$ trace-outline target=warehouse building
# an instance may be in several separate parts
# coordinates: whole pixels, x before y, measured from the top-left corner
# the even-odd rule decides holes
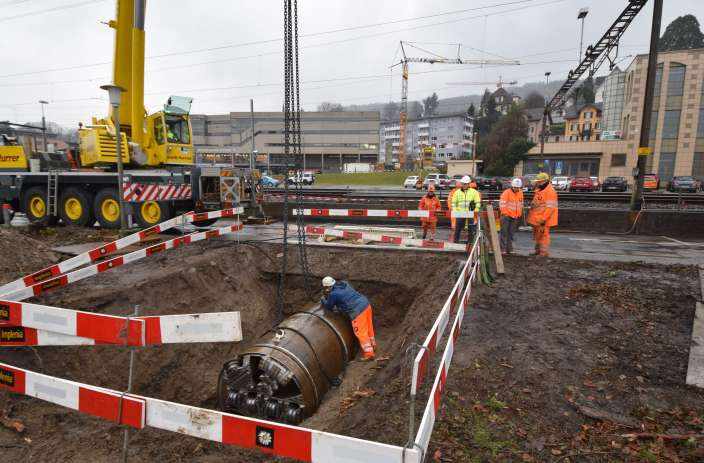
[[[297,163],[307,170],[330,172],[340,172],[345,163],[359,162],[378,164],[380,112],[301,112],[302,154]],[[191,115],[194,145],[199,163],[231,164],[234,155],[235,164],[244,167],[248,165],[252,144],[252,120],[249,112],[233,112],[223,115]],[[268,172],[283,173],[294,163],[291,158],[287,164],[284,152],[284,133],[283,114],[279,112],[255,112],[253,116],[257,167]]]

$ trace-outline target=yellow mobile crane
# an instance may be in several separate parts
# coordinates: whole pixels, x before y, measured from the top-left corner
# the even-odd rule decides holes
[[[117,19],[109,21],[108,25],[115,30],[115,42],[113,68],[113,84],[125,89],[119,111],[122,136],[128,149],[122,153],[123,162],[133,165],[155,167],[166,165],[193,165],[195,156],[192,143],[189,115],[191,99],[183,97],[170,97],[163,110],[146,116],[144,104],[145,26],[146,0],[117,0]],[[116,164],[115,133],[113,110],[111,106],[109,117],[102,119],[93,118],[93,125],[79,130],[80,144],[80,158],[82,166],[95,166]]]
[[[120,194],[124,199],[127,211],[142,226],[147,227],[169,218],[178,212],[220,209],[247,202],[252,206],[256,199],[253,192],[243,202],[245,177],[230,167],[200,167],[196,165],[189,114],[192,99],[184,97],[171,96],[161,111],[148,115],[144,106],[145,26],[146,0],[117,0],[116,19],[107,23],[115,32],[113,84],[123,88],[122,103],[119,107],[121,158],[126,167],[122,188],[118,188],[116,168],[117,160],[117,137],[112,106],[106,118],[93,118],[90,125],[79,125],[78,167],[74,162],[64,162],[49,153],[35,153],[31,156],[40,161],[39,168],[31,168],[31,163],[11,164],[9,156],[0,157],[0,202],[9,203],[15,211],[25,212],[31,222],[62,220],[65,224],[90,226],[97,220],[103,228],[117,228],[120,224]]]

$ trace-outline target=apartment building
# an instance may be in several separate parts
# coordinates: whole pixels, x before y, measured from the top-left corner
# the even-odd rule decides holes
[[[516,167],[516,174],[531,173],[547,171],[555,175],[587,175],[598,176],[602,179],[608,176],[622,176],[633,182],[632,173],[636,165],[648,59],[648,54],[636,56],[624,71],[612,73],[607,77],[602,95],[601,136],[598,140],[590,136],[589,140],[565,140],[555,143],[548,139],[541,155],[539,145],[529,152],[529,159]],[[658,62],[653,109],[651,114],[650,145],[654,153],[647,158],[647,171],[658,175],[664,183],[676,175],[692,175],[704,178],[704,49],[662,52],[658,56]]]
[[[406,155],[418,159],[423,149],[429,147],[433,149],[433,158],[435,162],[445,162],[451,159],[471,158],[474,151],[474,140],[473,136],[474,126],[474,121],[464,113],[432,116],[415,120],[409,120],[406,129],[405,145]],[[382,143],[380,155],[388,163],[397,162],[400,148],[400,127],[397,121],[382,123],[380,135]]]
[[[379,162],[380,112],[301,112],[302,155],[297,162],[305,169],[329,172],[340,172],[345,163],[358,162],[375,164]],[[233,156],[236,164],[244,167],[248,165],[252,141],[252,122],[249,112],[233,112],[223,115],[192,115],[191,119],[194,141],[198,162],[231,164]],[[293,165],[293,159],[287,160],[284,151],[284,135],[283,114],[279,112],[254,112],[254,138],[258,167],[271,172],[283,172]]]
[[[602,109],[603,105],[599,103],[587,104],[579,106],[573,106],[567,109],[565,116],[564,137],[564,141],[597,141],[601,139],[601,129]]]

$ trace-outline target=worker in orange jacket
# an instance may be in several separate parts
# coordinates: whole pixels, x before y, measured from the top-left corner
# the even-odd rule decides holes
[[[523,210],[523,203],[524,199],[522,189],[522,181],[519,177],[511,180],[511,187],[501,193],[500,200],[501,228],[501,243],[502,253],[513,253],[513,240],[515,231],[518,229]]]
[[[451,190],[448,194],[447,203],[448,211],[452,211],[452,199],[455,192],[461,189],[461,182],[456,180],[455,188]],[[450,242],[454,242],[454,233],[456,225],[456,218],[451,216],[451,228],[449,240]]]
[[[435,185],[431,183],[428,188],[427,194],[422,197],[419,203],[419,210],[426,210],[431,212],[430,217],[428,218],[421,218],[422,228],[423,231],[422,238],[425,239],[430,231],[430,239],[434,241],[435,237],[438,217],[434,214],[442,209],[441,203],[435,194]]]
[[[533,228],[533,233],[535,244],[535,255],[548,257],[549,253],[550,238],[549,231],[551,227],[557,226],[558,222],[558,200],[556,192],[551,184],[549,175],[546,173],[539,173],[534,181],[535,185],[534,194],[531,204],[528,216],[528,222]]]

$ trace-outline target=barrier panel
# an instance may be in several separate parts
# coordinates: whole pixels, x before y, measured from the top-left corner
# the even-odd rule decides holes
[[[113,252],[143,241],[150,236],[160,233],[183,224],[218,218],[233,217],[244,212],[242,207],[238,207],[202,213],[187,213],[160,223],[156,225],[70,258],[58,264],[43,269],[4,285],[0,286],[0,296],[14,292],[48,279],[63,274],[81,266],[95,262]]]
[[[428,218],[432,217],[461,218],[474,218],[475,214],[473,211],[465,212],[438,211],[416,210],[372,209],[340,209],[318,208],[306,208],[300,209],[294,208],[292,211],[293,215],[299,215],[317,217],[371,217],[394,218]]]
[[[117,423],[137,428],[149,427],[178,433],[225,444],[259,451],[263,453],[313,463],[369,463],[373,462],[396,463],[421,463],[420,451],[288,425],[215,411],[87,385],[36,373],[0,363],[0,388],[44,400]]]
[[[454,310],[460,297],[465,289],[471,286],[471,281],[476,277],[477,267],[479,260],[479,242],[481,234],[477,233],[467,260],[451,292],[429,332],[413,362],[411,382],[411,396],[415,396],[427,373],[427,368],[431,355],[436,351],[443,336],[450,319],[451,314]]]
[[[194,233],[162,242],[158,244],[101,262],[24,288],[8,294],[0,295],[4,300],[18,301],[42,294],[58,287],[62,287],[69,284],[106,271],[144,258],[160,252],[196,242],[240,231],[243,227],[240,222],[230,226]]]
[[[0,300],[0,346],[37,345],[76,345],[109,344],[136,346],[175,343],[218,342],[237,342],[242,340],[240,312],[225,312],[179,315],[168,315],[145,317],[125,317],[87,312],[35,304]]]
[[[456,251],[466,251],[466,245],[441,241],[413,239],[391,236],[375,233],[349,231],[323,227],[307,226],[306,233],[319,236],[329,236],[341,238],[366,240],[388,244],[402,246],[443,250]]]

